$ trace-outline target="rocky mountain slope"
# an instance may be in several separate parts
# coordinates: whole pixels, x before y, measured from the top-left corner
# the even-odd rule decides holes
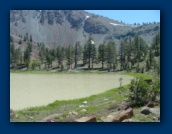
[[[130,37],[134,37],[135,34],[138,34],[150,45],[153,36],[160,31],[160,24],[154,24],[138,25],[140,26],[134,25],[127,25],[118,21],[113,20],[105,17],[92,14],[88,13],[83,10],[10,10],[10,35],[15,36],[21,35],[23,36],[27,33],[32,36],[34,42],[36,43],[40,42],[41,43],[45,43],[46,46],[50,48],[58,45],[62,45],[75,44],[79,40],[84,45],[90,34],[93,36],[95,44],[98,45],[103,42],[107,42],[109,40],[114,40],[117,45],[118,45],[121,39]]]

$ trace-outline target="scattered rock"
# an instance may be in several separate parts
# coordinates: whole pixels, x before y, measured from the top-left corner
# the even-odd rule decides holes
[[[121,94],[121,91],[119,91],[119,94]]]
[[[29,116],[29,119],[33,120],[33,117],[31,116]]]
[[[147,115],[150,113],[150,108],[145,106],[145,108],[144,106],[140,112],[141,113]]]
[[[110,100],[106,98],[104,100],[106,101]]]
[[[156,120],[158,118],[154,117],[153,116],[153,120]]]
[[[87,104],[89,102],[85,101],[84,100],[83,104]]]
[[[156,115],[160,115],[160,108],[150,108],[150,112]]]
[[[10,109],[10,115],[16,115],[15,111],[12,109]]]
[[[126,119],[121,122],[135,122],[131,119]]]
[[[87,110],[86,109],[82,109],[81,112],[86,112]]]
[[[47,119],[46,122],[55,122],[54,119]]]
[[[133,109],[132,108],[128,108],[128,109],[121,112],[120,115],[120,121],[124,121],[122,120],[127,119],[133,116],[134,114],[133,113]]]
[[[75,122],[96,122],[96,117],[92,116],[90,117],[83,117],[75,120]]]
[[[151,101],[150,100],[146,106],[152,108],[155,106],[155,103]]]
[[[75,111],[71,111],[67,114],[72,115],[77,115],[79,114]]]
[[[78,115],[79,114],[75,111],[72,111],[73,116],[74,115]]]
[[[50,122],[47,120],[51,120],[58,116],[62,115],[60,114],[57,113],[50,115],[42,119],[40,122]]]
[[[86,106],[82,105],[79,105],[79,108],[84,108]]]

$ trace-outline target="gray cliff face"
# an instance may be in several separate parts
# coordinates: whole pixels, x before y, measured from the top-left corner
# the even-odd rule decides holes
[[[133,38],[137,33],[150,45],[153,36],[160,31],[160,24],[151,24],[136,26],[126,25],[120,22],[104,17],[88,13],[82,10],[10,10],[10,34],[15,36],[20,35],[24,36],[26,33],[31,34],[34,42],[36,43],[40,42],[45,43],[47,47],[54,47],[58,45],[65,45],[74,44],[78,41],[80,41],[82,45],[86,43],[84,42],[88,39],[89,35],[92,35],[94,39],[96,46],[103,42],[106,42],[113,39],[118,46],[120,39],[129,37]]]

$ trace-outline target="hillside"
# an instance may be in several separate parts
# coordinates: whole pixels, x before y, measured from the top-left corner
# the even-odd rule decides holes
[[[128,25],[105,17],[92,14],[88,13],[83,10],[10,10],[10,34],[15,37],[22,34],[22,37],[27,33],[32,36],[34,43],[45,43],[46,47],[53,48],[58,45],[65,46],[71,44],[75,44],[79,40],[83,46],[91,33],[92,37],[93,36],[95,44],[98,46],[100,43],[109,41],[113,39],[118,46],[121,38],[125,38],[132,37],[136,34],[140,35],[144,39],[148,45],[150,45],[152,37],[156,35],[160,30],[160,24],[134,25]]]

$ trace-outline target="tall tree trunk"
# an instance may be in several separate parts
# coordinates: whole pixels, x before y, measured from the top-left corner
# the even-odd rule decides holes
[[[93,68],[94,60],[92,58],[92,70]]]
[[[77,69],[77,55],[75,55],[75,69]]]

